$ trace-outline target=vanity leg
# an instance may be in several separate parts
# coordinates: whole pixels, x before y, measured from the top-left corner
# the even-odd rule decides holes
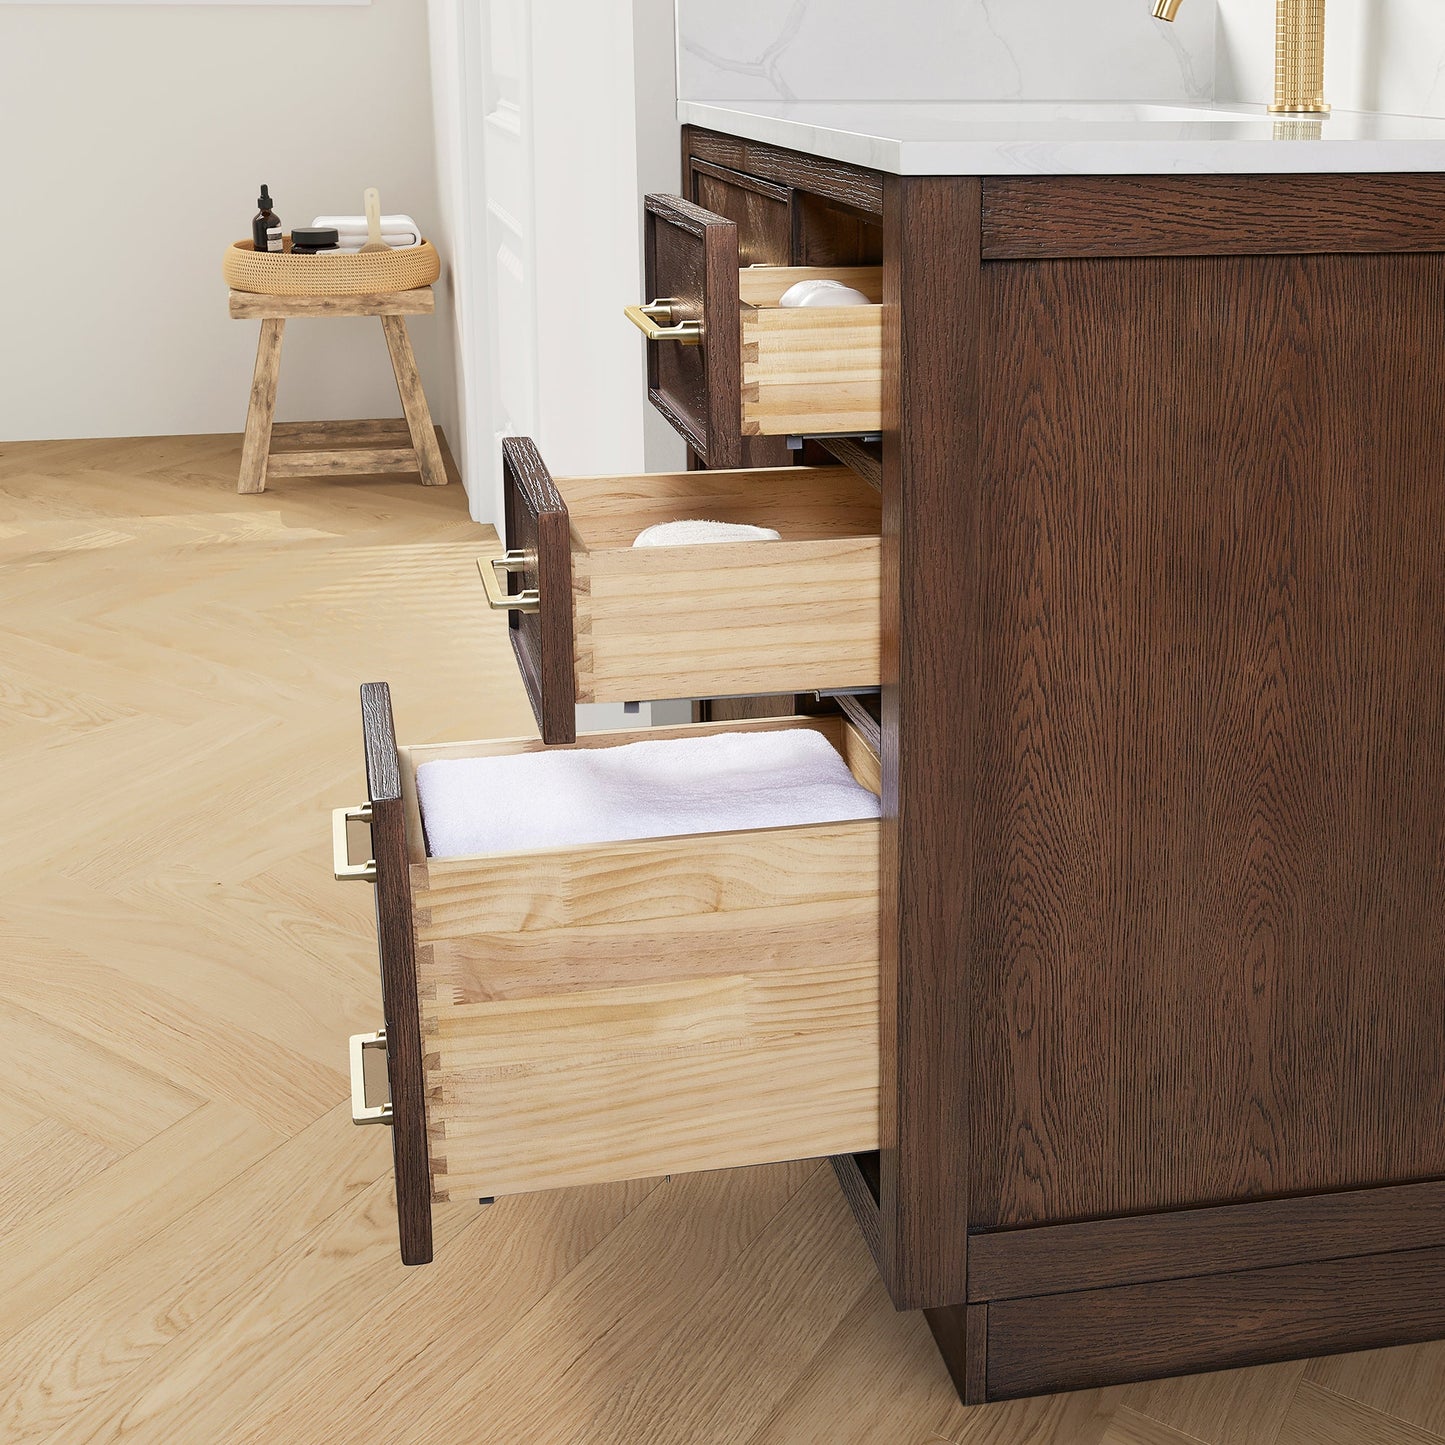
[[[923,1313],[962,1402],[966,1404],[979,1404],[987,1401],[987,1325],[988,1303],[927,1309]]]

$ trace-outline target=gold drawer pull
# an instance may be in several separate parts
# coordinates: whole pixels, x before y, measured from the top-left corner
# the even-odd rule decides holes
[[[678,303],[675,298],[662,298],[643,305],[629,305],[624,308],[624,314],[646,337],[648,341],[677,341],[684,345],[698,345],[703,340],[704,328],[702,320],[689,320],[673,323],[673,309]]]
[[[357,880],[375,882],[377,875],[375,859],[368,859],[365,863],[355,864],[350,862],[347,828],[347,823],[352,821],[370,824],[372,817],[372,808],[369,802],[358,807],[334,809],[332,814],[333,868],[335,878],[340,881]]]
[[[513,611],[523,613],[536,613],[540,611],[540,595],[537,589],[526,589],[513,595],[502,591],[497,574],[526,570],[535,566],[535,559],[524,552],[513,550],[499,558],[478,559],[478,568],[491,610]]]
[[[364,1064],[365,1051],[369,1049],[386,1049],[386,1032],[384,1027],[374,1033],[353,1035],[349,1038],[350,1056],[351,1109],[353,1123],[357,1125],[390,1124],[394,1121],[391,1102],[373,1106],[367,1103]]]

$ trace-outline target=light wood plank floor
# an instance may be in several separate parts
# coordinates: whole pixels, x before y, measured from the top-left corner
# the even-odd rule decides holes
[[[356,684],[374,678],[393,683],[401,736],[417,741],[532,730],[501,622],[483,609],[473,560],[488,538],[467,521],[462,491],[383,482],[287,482],[257,498],[235,496],[238,437],[0,445],[0,723],[6,782],[0,965],[0,1441],[301,1444],[342,1441],[717,1445],[914,1445],[942,1441],[997,1445],[1428,1445],[1445,1439],[1445,1346],[1433,1345],[968,1410],[958,1406],[920,1318],[892,1312],[827,1167],[809,1163],[452,1206],[439,1215],[437,1262],[408,1272],[397,1261],[385,1132],[352,1128],[345,1099],[345,1037],[379,1022],[369,890],[330,880],[326,809],[362,797]]]

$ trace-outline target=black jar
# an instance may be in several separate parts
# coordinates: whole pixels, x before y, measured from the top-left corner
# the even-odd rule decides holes
[[[312,228],[295,228],[292,233],[292,254],[316,254],[336,251],[338,247],[338,232],[336,228],[314,227]]]

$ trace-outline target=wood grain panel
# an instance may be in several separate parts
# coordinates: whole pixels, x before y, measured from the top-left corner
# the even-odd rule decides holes
[[[708,212],[732,221],[737,226],[739,263],[742,268],[757,265],[787,265],[791,259],[792,228],[791,191],[788,187],[736,172],[702,160],[693,160],[688,169],[692,185],[684,191],[688,198]]]
[[[700,160],[694,161],[684,145],[682,168],[683,195],[706,210],[732,221],[736,225],[739,264],[743,272],[754,265],[788,265],[793,258],[793,237],[796,227],[793,211],[794,192],[789,187]],[[740,457],[744,465],[760,467],[788,465],[792,460],[784,439],[747,438],[742,441]]]
[[[429,1099],[436,1197],[486,1196],[818,1156],[871,1146],[877,1142],[877,963],[851,969],[815,966],[773,975],[720,981],[674,1013],[670,999],[689,987],[685,981],[650,986],[632,997],[580,995],[562,1011],[553,1000],[533,1000],[535,1019],[499,1066],[491,1066],[482,1040],[471,1050],[453,1048],[451,1033],[427,1034]],[[479,1019],[457,1018],[453,1028],[469,1038]],[[497,1024],[506,1038],[518,1020],[510,1010]]]
[[[368,796],[372,806],[371,836],[377,876],[374,886],[383,1006],[387,1037],[387,1066],[393,1120],[391,1130],[401,1258],[408,1266],[431,1262],[433,1246],[427,1132],[410,886],[401,784],[389,689],[386,683],[362,684],[361,701]]]
[[[431,285],[402,291],[330,296],[282,296],[234,291],[229,291],[229,315],[236,319],[253,319],[328,316],[375,316],[432,314],[435,310],[435,295]]]
[[[880,450],[876,443],[870,444],[849,437],[834,437],[821,440],[821,445],[842,464],[847,466],[871,485],[881,490],[882,484],[882,466]]]
[[[972,181],[888,178],[885,218],[883,389],[883,868],[881,906],[884,1080],[881,1161],[881,1213],[885,1279],[898,1306],[942,1305],[966,1298],[966,1236],[971,1210],[980,1099],[970,1097],[970,1020],[974,1007],[970,936],[975,868],[973,802],[981,667],[977,447],[980,324],[979,185]]]
[[[408,445],[403,447],[377,448],[343,448],[331,450],[299,450],[295,452],[271,452],[266,468],[266,478],[301,476],[342,476],[393,473],[418,473],[419,464],[415,449]]]
[[[875,1263],[881,1265],[880,1255],[881,1243],[879,1206],[876,1192],[877,1176],[876,1167],[877,1151],[857,1154],[848,1153],[831,1156],[831,1162],[836,1177]]]
[[[797,264],[823,266],[838,264],[881,264],[883,252],[881,215],[867,213],[808,191],[796,191],[794,195],[794,260]]]
[[[428,404],[417,367],[405,317],[400,315],[382,315],[381,322],[392,367],[422,482],[426,485],[446,485],[448,478]]]
[[[877,847],[873,828],[851,822],[786,829],[633,840],[600,847],[489,854],[482,858],[433,860],[412,867],[418,937],[425,942],[501,933],[530,933],[615,926],[636,929],[638,941],[652,944],[663,961],[669,956],[662,926],[654,934],[648,926],[667,921],[685,936],[694,918],[717,939],[720,957],[737,957],[737,945],[724,942],[730,926],[753,932],[768,924],[787,930],[794,907],[814,913],[871,895],[868,875]],[[761,949],[763,961],[786,945],[786,931],[779,940],[755,939],[748,956]],[[691,967],[708,972],[688,937],[678,937],[676,947],[687,947]],[[628,975],[632,968],[624,957],[618,961]]]
[[[1439,559],[1445,530],[1445,399],[1435,366],[1445,349],[1445,261],[1430,256],[1016,262],[986,268],[983,333],[994,339],[983,382],[981,604],[990,640],[979,681],[970,940],[974,981],[971,1221],[975,1228],[1084,1219],[1445,1175],[1445,969],[1445,814],[1431,780],[1445,767],[1445,593]]]
[[[923,1313],[961,1401],[966,1405],[983,1403],[989,1399],[987,1377],[988,1353],[988,1304],[975,1304],[964,1307],[926,1309]]]
[[[683,154],[833,200],[874,215],[883,210],[884,177],[879,173],[832,160],[694,127],[683,127]]]
[[[744,307],[741,313],[741,419],[744,435],[785,435],[818,432],[876,432],[881,425],[882,305],[832,308]]]
[[[285,319],[271,316],[262,320],[249,400],[237,489],[240,494],[255,494],[265,490],[268,468],[268,457],[273,425],[285,324]]]
[[[1423,1250],[1058,1295],[988,1303],[988,1395],[995,1399],[1240,1366],[1315,1354],[1370,1349],[1434,1337],[1445,1332],[1445,1248]]]
[[[306,450],[345,446],[370,447],[398,447],[411,445],[409,428],[404,417],[386,418],[273,423],[271,435],[273,457],[282,455],[285,449]]]
[[[984,180],[983,253],[986,260],[1080,257],[1436,252],[1445,250],[1445,176],[1434,174],[1001,177]]]
[[[669,297],[675,299],[674,320],[702,320],[705,334],[701,345],[689,346],[673,342],[647,343],[649,396],[709,467],[736,467],[744,464],[740,420],[740,363],[737,314],[738,232],[735,223],[678,197],[652,194],[645,198],[644,239],[647,300]]]
[[[878,683],[879,538],[871,537],[589,551],[575,559],[577,696],[581,702],[759,693],[797,686],[834,687],[869,686]]]
[[[1430,1246],[1445,1247],[1445,1180],[1292,1198],[975,1235],[969,1241],[969,1298],[981,1300],[1084,1289]]]
[[[878,1105],[877,825],[863,822],[631,842],[413,865],[418,926],[423,940],[419,975],[435,1196],[504,1193],[876,1148]],[[559,978],[558,954],[585,960],[585,978]],[[831,928],[839,948],[819,947]]]
[[[508,575],[508,593],[537,589],[541,608],[533,614],[508,613],[510,638],[542,738],[549,743],[572,742],[576,736],[575,685],[572,603],[573,578],[569,521],[566,508],[537,449],[529,438],[507,437],[502,445],[506,546],[536,557],[536,568]]]

